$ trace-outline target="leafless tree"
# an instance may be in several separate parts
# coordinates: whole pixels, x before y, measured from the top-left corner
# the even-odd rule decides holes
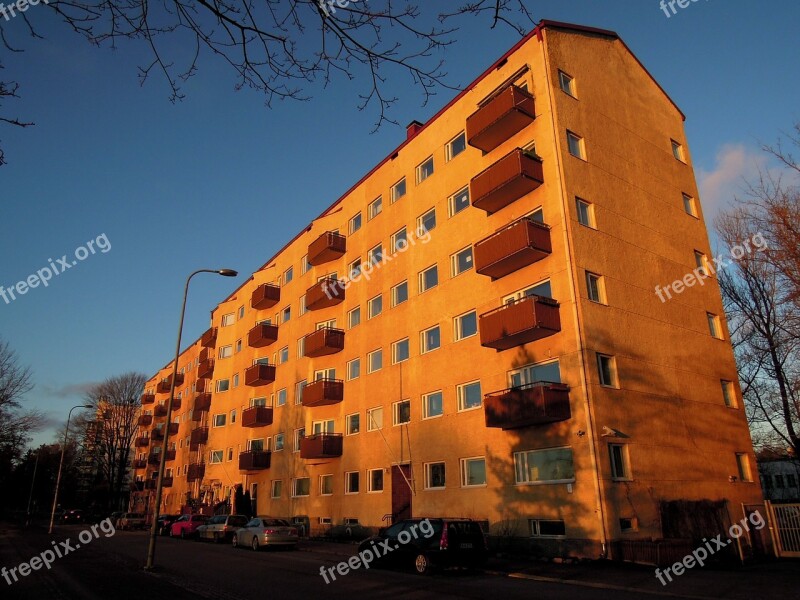
[[[94,414],[91,421],[84,423],[84,451],[94,460],[101,479],[108,485],[111,505],[115,506],[122,492],[128,472],[133,439],[137,429],[137,419],[141,407],[140,397],[148,376],[140,373],[131,372],[112,377],[93,387],[84,397],[94,408]]]
[[[198,72],[202,60],[212,57],[225,63],[236,77],[236,89],[250,88],[264,95],[267,107],[276,99],[308,100],[310,86],[320,83],[326,87],[337,76],[364,82],[359,97],[359,110],[374,105],[377,115],[375,128],[386,122],[396,123],[387,112],[397,99],[388,90],[387,79],[405,75],[419,89],[425,104],[439,87],[453,88],[446,80],[442,51],[453,42],[460,16],[486,17],[493,28],[502,23],[521,35],[535,21],[524,0],[477,0],[453,6],[452,11],[436,13],[431,4],[419,5],[389,0],[170,0],[52,0],[45,6],[55,11],[67,26],[94,45],[116,48],[123,39],[143,44],[148,57],[138,69],[142,84],[155,72],[166,82],[172,103],[183,98],[182,85]],[[19,13],[31,35],[38,37],[29,13]],[[4,35],[0,19],[0,39],[9,51],[14,49]],[[17,85],[9,81],[4,85],[13,97]],[[7,123],[26,126],[20,119],[2,119]]]
[[[29,434],[40,427],[43,419],[42,415],[37,411],[28,411],[22,410],[21,402],[23,396],[33,388],[31,372],[29,368],[20,365],[17,356],[8,343],[0,339],[0,444],[10,444],[21,449]]]

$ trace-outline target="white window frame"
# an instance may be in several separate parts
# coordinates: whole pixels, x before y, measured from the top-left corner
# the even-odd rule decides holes
[[[587,296],[590,301],[599,304],[604,305],[608,304],[607,300],[604,276],[587,270],[585,271],[585,275],[587,290]],[[593,283],[596,294],[593,293],[593,287]]]
[[[407,189],[406,178],[404,177],[391,186],[390,199],[392,204],[396,202],[406,195],[407,195]],[[402,183],[402,193],[398,193],[401,185]]]
[[[311,495],[311,486],[310,477],[298,477],[292,479],[292,498],[303,497],[307,497]],[[300,481],[306,481],[308,486],[307,493],[302,494],[298,492],[298,485]]]
[[[488,479],[486,469],[486,461],[485,456],[476,456],[472,457],[460,458],[461,484],[461,488],[473,488],[486,487]],[[484,465],[484,479],[483,483],[468,483],[468,471],[467,467],[469,463],[476,461],[482,461]]]
[[[384,468],[378,468],[376,469],[367,469],[367,493],[383,493],[385,489],[385,485]],[[376,489],[373,484],[373,473],[379,473],[381,474],[381,478],[380,489]]]
[[[456,385],[457,396],[458,412],[462,412],[469,411],[481,408],[483,405],[483,401],[482,388],[480,380],[471,381]],[[479,403],[475,406],[465,407],[466,395],[466,390],[467,386],[475,385],[476,384],[478,385],[479,393]]]
[[[586,154],[584,138],[571,130],[567,130],[567,147],[570,155],[586,162]],[[573,141],[577,143],[578,154],[573,153]]]
[[[608,445],[611,475],[612,481],[630,481],[633,479],[629,452],[629,444],[619,443],[609,443]],[[619,461],[613,449],[620,448]]]
[[[360,471],[348,471],[344,473],[345,477],[345,495],[352,495],[360,493]],[[351,484],[354,478],[356,484],[354,492],[351,485]],[[351,477],[355,474],[355,478]]]
[[[463,130],[446,143],[446,162],[449,162],[461,154],[462,154],[467,150],[466,134]],[[459,138],[463,138],[464,142],[463,149],[458,152],[454,154],[453,151],[453,145]]]
[[[379,430],[383,428],[383,406],[375,406],[367,409],[366,413],[367,419],[367,432]],[[377,421],[375,418],[376,413],[380,415],[380,424],[374,425]]]
[[[375,218],[382,213],[382,198],[383,197],[379,196],[369,203],[368,208],[368,222]]]
[[[597,358],[596,361],[599,384],[603,387],[614,389],[618,389],[619,385],[619,381],[615,356],[597,352],[596,354]],[[608,358],[609,372],[611,381],[604,381],[605,377],[603,371],[603,360]]]
[[[431,392],[426,393],[421,395],[422,405],[422,416],[423,420],[433,419],[440,418],[444,416],[444,397],[443,390],[436,390]],[[429,414],[428,409],[428,398],[437,394],[440,396],[441,402],[441,412],[438,414]]]
[[[464,313],[453,318],[454,341],[459,341],[476,336],[479,332],[477,311],[473,309],[473,310]],[[463,318],[472,314],[475,314],[475,331],[468,335],[464,335],[462,322]]]
[[[410,399],[405,399],[392,403],[392,420],[393,426],[405,425],[411,422],[411,403]],[[408,419],[404,421],[399,421],[399,410],[401,405],[407,405],[408,409]]]
[[[420,163],[416,168],[416,184],[419,185],[432,176],[435,172],[435,164],[433,155],[431,155]]]
[[[407,337],[396,341],[392,343],[392,364],[396,364],[400,362],[404,362],[410,360],[410,339]],[[398,355],[397,350],[399,345],[404,342],[406,343],[407,355],[404,359],[398,359]]]
[[[447,477],[446,472],[446,461],[431,461],[433,462],[424,463],[424,490],[442,490],[446,489],[446,481]],[[436,465],[443,465],[444,477],[443,485],[439,485],[435,486],[431,485],[431,468]]]
[[[382,362],[383,364],[382,355],[382,347],[367,354],[367,363],[368,361],[367,370],[367,375],[378,371],[382,369]],[[375,368],[373,356],[380,355],[380,366],[377,368]]]
[[[348,226],[348,230],[350,236],[357,231],[360,230],[363,224],[363,219],[361,211],[360,210],[349,219]]]
[[[438,324],[431,327],[425,329],[420,332],[420,354],[426,354],[430,352],[436,351],[442,347],[441,330],[440,326]],[[435,347],[431,348],[427,348],[426,337],[426,333],[435,329],[439,329],[439,345]]]
[[[360,357],[356,357],[346,363],[346,375],[347,381],[358,379],[360,376]],[[358,371],[354,376],[352,370],[353,370],[353,366],[357,366]]]
[[[448,198],[448,212],[449,218],[451,218],[467,209],[471,206],[471,199],[469,191],[469,186],[464,186]],[[466,192],[467,205],[457,210],[456,199],[464,194]]]
[[[391,288],[391,307],[393,308],[409,300],[408,280],[404,280]],[[398,303],[398,293],[399,288],[405,284],[406,298]]]
[[[368,309],[368,320],[372,319],[378,316],[382,313],[383,302],[382,301],[382,294],[378,294],[367,301]],[[377,312],[373,312],[373,307],[376,300],[380,304],[379,308]]]
[[[438,268],[438,264],[433,264],[419,272],[418,277],[418,284],[419,294],[422,294],[434,288],[438,287],[439,283]],[[425,274],[432,270],[436,270],[436,283],[429,287],[425,287]]]
[[[561,90],[569,96],[577,99],[575,87],[575,82],[574,78],[563,71],[559,69],[559,85]]]

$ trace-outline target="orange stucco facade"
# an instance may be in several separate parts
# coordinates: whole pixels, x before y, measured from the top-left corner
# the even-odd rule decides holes
[[[184,375],[173,420],[178,423],[161,512],[179,512],[189,496],[208,503],[225,499],[238,484],[254,493],[257,513],[300,519],[314,531],[345,522],[377,527],[393,516],[455,515],[486,521],[491,532],[531,538],[579,555],[599,555],[612,540],[661,537],[658,506],[660,500],[727,500],[732,517],[741,518],[741,505],[761,503],[752,450],[718,286],[713,276],[662,303],[655,290],[697,269],[696,256],[711,254],[680,111],[614,33],[544,22],[425,125],[411,125],[407,140],[212,311],[210,334],[185,349],[177,366]],[[156,468],[146,460],[158,441],[148,438],[163,419],[155,416],[141,427],[135,475],[142,482],[133,504],[153,496],[146,483]],[[155,387],[172,372],[169,363],[147,383],[143,416],[169,398]],[[312,289],[321,277],[334,274],[348,283]],[[395,240],[404,227],[407,247],[397,250]],[[353,265],[372,261],[350,282]],[[720,335],[713,336],[709,324],[716,317]]]

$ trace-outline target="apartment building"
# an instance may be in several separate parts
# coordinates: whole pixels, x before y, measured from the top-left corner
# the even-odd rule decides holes
[[[610,541],[662,537],[659,503],[674,500],[726,500],[731,518],[741,518],[742,507],[763,502],[717,281],[712,275],[663,301],[655,290],[702,268],[710,249],[680,111],[615,32],[544,21],[426,123],[411,123],[405,140],[212,311],[211,328],[181,354],[163,511],[177,512],[190,498],[208,503],[226,498],[238,484],[250,492],[258,513],[283,516],[316,530],[331,524],[385,525],[391,517],[444,515],[483,520],[492,533],[527,538],[539,550],[595,557],[608,552]],[[135,465],[140,508],[151,502],[157,438],[163,436],[171,363],[153,376],[145,391]]]

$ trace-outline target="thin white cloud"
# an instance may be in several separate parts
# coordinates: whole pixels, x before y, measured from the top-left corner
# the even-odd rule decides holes
[[[726,207],[737,197],[743,197],[747,181],[754,181],[757,177],[760,169],[765,169],[768,162],[766,155],[758,149],[749,148],[742,144],[730,144],[722,146],[716,156],[716,164],[714,170],[708,171],[697,169],[697,176],[700,193],[700,200],[703,208],[706,221],[711,222],[718,212]]]

